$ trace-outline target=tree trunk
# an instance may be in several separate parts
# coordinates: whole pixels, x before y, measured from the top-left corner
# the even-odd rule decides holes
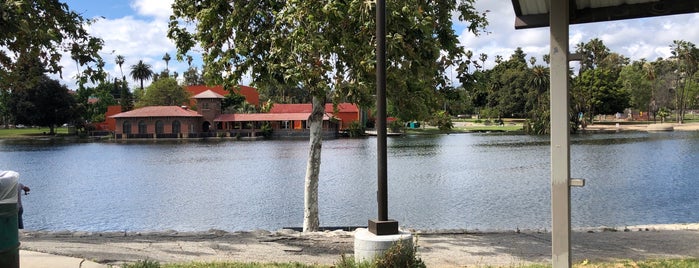
[[[312,112],[309,117],[310,129],[310,147],[305,178],[304,199],[304,213],[303,232],[311,232],[318,231],[319,227],[318,198],[318,187],[321,158],[322,136],[322,127],[325,103],[324,99],[313,95],[312,102]]]

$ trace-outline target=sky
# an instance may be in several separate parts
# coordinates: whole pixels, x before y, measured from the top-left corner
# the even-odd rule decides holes
[[[168,68],[181,74],[187,69],[187,61],[179,62],[175,59],[176,51],[174,43],[167,38],[167,28],[173,0],[67,0],[68,7],[86,18],[99,18],[96,22],[88,26],[88,32],[93,35],[102,38],[105,42],[101,55],[106,63],[105,69],[113,77],[121,77],[121,71],[114,61],[116,55],[124,55],[123,73],[129,79],[130,66],[141,60],[151,65],[154,72],[158,73],[166,68],[162,57],[168,52],[172,58]],[[661,57],[666,58],[670,56],[670,46],[674,40],[685,40],[699,45],[699,31],[692,27],[699,24],[699,13],[693,14],[576,25],[570,26],[570,47],[573,51],[576,44],[599,38],[614,52],[619,53],[633,60],[645,59],[651,61]],[[511,0],[476,0],[476,10],[485,11],[490,24],[484,33],[477,37],[465,30],[465,24],[454,21],[454,29],[462,45],[473,52],[476,58],[482,53],[487,54],[486,69],[494,66],[495,55],[501,55],[506,60],[517,47],[521,47],[528,57],[535,56],[539,64],[543,64],[542,55],[547,54],[549,49],[549,35],[548,28],[514,30],[514,13]],[[63,74],[62,83],[72,89],[77,88],[74,78],[77,72],[75,64],[68,54],[62,58]],[[195,52],[190,52],[195,58],[194,66],[201,67],[201,62]],[[129,81],[134,88],[138,81]],[[456,77],[455,73],[451,71],[450,77]],[[250,81],[241,81],[245,85]]]

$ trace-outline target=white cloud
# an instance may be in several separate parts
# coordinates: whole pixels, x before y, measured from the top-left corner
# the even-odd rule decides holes
[[[131,80],[129,76],[130,66],[135,64],[140,60],[151,65],[154,73],[159,73],[166,68],[162,58],[167,51],[172,59],[169,63],[170,72],[177,72],[181,75],[188,67],[186,62],[177,62],[175,44],[167,37],[168,23],[172,1],[138,0],[131,3],[132,8],[143,17],[128,16],[111,19],[101,19],[87,27],[89,34],[104,39],[104,46],[100,54],[106,63],[105,70],[113,77],[121,77],[121,72],[115,62],[115,56],[120,55],[125,57],[125,62],[122,66],[123,72],[133,89],[141,82]],[[75,77],[77,73],[76,64],[71,60],[69,55],[64,55],[62,62],[64,68],[62,82],[70,88],[77,88]],[[151,83],[147,81],[143,84],[147,86]]]
[[[172,9],[171,7],[174,1],[175,0],[135,0],[131,2],[131,6],[139,15],[149,17],[155,17],[156,19],[167,20],[172,13]]]

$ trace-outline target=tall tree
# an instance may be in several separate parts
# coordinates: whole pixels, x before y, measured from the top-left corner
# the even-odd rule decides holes
[[[171,60],[171,56],[166,52],[163,57],[162,60],[164,60],[166,64],[166,71],[169,72],[169,61]]]
[[[144,81],[152,78],[154,74],[152,70],[151,65],[149,64],[144,63],[143,60],[138,60],[140,61],[136,64],[131,66],[131,70],[130,74],[133,79],[135,80],[139,80],[140,82],[141,90],[145,89],[144,88],[144,84],[143,86]]]
[[[207,66],[205,78],[221,82],[230,87],[238,83],[244,74],[250,73],[254,84],[260,86],[279,81],[275,77],[281,76],[285,85],[302,87],[312,95],[312,111],[310,117],[310,146],[305,179],[304,214],[303,231],[315,231],[319,227],[317,194],[322,139],[321,130],[325,103],[328,98],[335,100],[344,99],[355,103],[371,94],[375,79],[375,37],[374,4],[361,0],[305,1],[300,0],[242,1],[216,1],[176,0],[173,6],[173,16],[170,22],[169,37],[175,40],[180,55],[184,55],[197,44],[202,48],[204,61]],[[404,90],[392,95],[391,103],[402,111],[418,110],[404,104],[419,104],[425,107],[424,100],[434,96],[434,89],[443,79],[446,62],[460,58],[464,52],[452,27],[452,14],[458,14],[458,18],[469,22],[469,31],[476,32],[486,24],[484,16],[473,9],[474,0],[425,2],[416,0],[402,1],[387,2],[389,13],[387,29],[387,88]],[[219,78],[221,73],[226,74],[223,80]],[[187,24],[196,24],[193,28]]]
[[[61,64],[62,52],[67,49],[77,60],[78,65],[87,66],[82,72],[81,76],[90,78],[100,67],[95,65],[100,57],[98,53],[103,44],[103,40],[90,36],[85,28],[93,21],[84,19],[81,15],[69,9],[68,5],[54,0],[13,0],[0,2],[0,47],[4,48],[0,50],[0,86],[3,90],[12,89],[18,89],[26,86],[31,87],[28,79],[32,79],[16,72],[17,64],[23,59],[31,58],[36,60],[40,63],[38,67],[50,73],[61,73],[62,68]],[[36,77],[37,82],[40,77]]]
[[[695,83],[694,76],[699,68],[699,51],[693,43],[682,40],[675,40],[671,46],[672,59],[676,59],[677,69],[676,102],[676,115],[678,123],[683,123],[684,114],[687,107],[688,97],[690,90]]]
[[[123,78],[124,76],[122,68],[123,63],[124,65],[125,60],[124,56],[120,55],[117,55],[115,58],[115,63],[119,66],[121,75]]]

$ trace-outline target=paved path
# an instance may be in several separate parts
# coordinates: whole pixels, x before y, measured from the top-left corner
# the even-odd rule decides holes
[[[264,231],[231,233],[213,230],[209,232],[191,233],[163,232],[159,233],[63,233],[35,232],[23,233],[21,249],[85,259],[104,264],[118,265],[122,263],[148,259],[165,263],[201,261],[286,262],[290,261],[333,265],[343,254],[351,254],[353,250],[353,237],[351,232],[331,232],[304,234],[291,231],[271,232]],[[490,265],[508,266],[521,264],[550,262],[550,233],[540,232],[503,232],[499,233],[426,233],[417,235],[420,255],[429,267],[456,267]],[[586,260],[595,261],[634,260],[674,258],[699,258],[699,224],[687,225],[673,225],[669,227],[636,227],[614,231],[601,229],[573,232],[572,237],[572,255],[575,262]]]
[[[47,267],[55,268],[106,268],[109,266],[85,260],[85,259],[70,257],[30,251],[20,250],[20,268],[49,268]]]

